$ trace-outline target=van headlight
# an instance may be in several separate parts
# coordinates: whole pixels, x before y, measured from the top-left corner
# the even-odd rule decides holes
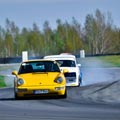
[[[55,82],[58,83],[62,83],[63,82],[63,78],[61,77],[59,77],[55,79]]]
[[[17,82],[18,85],[23,85],[24,84],[24,80],[20,78],[19,78]]]

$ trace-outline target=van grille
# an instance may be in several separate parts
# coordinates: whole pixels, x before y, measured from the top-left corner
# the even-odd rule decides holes
[[[76,72],[73,72],[69,73],[65,73],[64,76],[67,77],[76,77]]]

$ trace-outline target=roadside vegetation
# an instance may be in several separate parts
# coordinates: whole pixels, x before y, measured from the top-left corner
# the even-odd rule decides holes
[[[109,63],[110,66],[119,67],[120,67],[120,55],[113,55],[111,56],[102,56],[98,57],[99,59],[103,61],[108,65]]]
[[[6,85],[4,81],[4,76],[0,75],[0,87],[5,87]]]
[[[54,29],[51,28],[49,21],[46,20],[43,25],[43,29],[39,28],[39,24],[33,23],[32,27],[28,28],[24,27],[20,29],[15,23],[14,21],[9,20],[9,18],[6,18],[4,27],[0,25],[0,56],[4,58],[7,57],[12,57],[21,56],[22,51],[28,51],[30,57],[31,56],[41,56],[53,54],[58,54],[64,52],[68,52],[74,54],[79,54],[80,50],[83,49],[85,50],[86,54],[93,55],[100,54],[119,53],[120,51],[120,28],[119,28],[113,24],[113,21],[111,13],[107,12],[107,14],[103,13],[98,9],[97,9],[94,14],[90,14],[86,15],[85,21],[83,27],[80,22],[73,17],[70,22],[66,21],[62,21],[61,19],[57,19],[56,22],[56,28]]]
[[[81,58],[79,59],[81,60],[77,61],[81,63],[83,67],[97,67],[95,66],[99,67],[97,66],[102,67],[120,67],[120,55],[112,55],[108,56],[104,56],[90,57]]]

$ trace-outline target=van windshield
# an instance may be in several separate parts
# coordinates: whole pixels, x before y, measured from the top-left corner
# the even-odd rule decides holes
[[[55,60],[59,63],[60,67],[76,67],[75,61],[71,60]]]

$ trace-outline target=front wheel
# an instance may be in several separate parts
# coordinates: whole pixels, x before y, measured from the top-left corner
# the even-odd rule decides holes
[[[79,87],[82,83],[82,72],[79,77]]]
[[[77,87],[80,87],[82,83],[82,80],[80,76],[79,78]]]
[[[62,98],[67,98],[67,90],[65,90],[65,94],[59,97]]]
[[[18,100],[19,98],[16,92],[14,92],[14,96],[15,100]]]
[[[14,99],[16,100],[20,99],[19,98],[15,90],[15,86],[14,89]]]

